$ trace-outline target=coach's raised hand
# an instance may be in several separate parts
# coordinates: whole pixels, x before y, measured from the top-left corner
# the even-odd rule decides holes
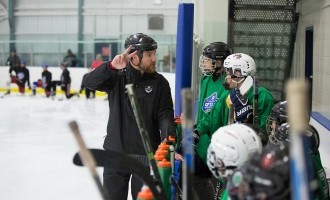
[[[131,46],[129,46],[123,53],[115,56],[111,63],[111,66],[116,69],[121,69],[125,68],[132,57],[133,56],[138,52],[136,51],[135,51],[129,54],[130,50],[131,50]]]

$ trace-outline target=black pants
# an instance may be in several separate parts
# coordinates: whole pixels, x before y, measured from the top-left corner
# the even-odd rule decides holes
[[[104,169],[103,178],[103,188],[107,190],[109,195],[109,199],[122,200],[127,200],[129,182],[131,175],[130,173],[124,171],[120,171],[114,170],[110,168],[105,167]],[[131,184],[131,194],[134,200],[137,198],[137,194],[141,189],[143,185],[144,184],[140,181],[136,175],[132,175]],[[148,168],[149,170],[149,167],[145,167]]]
[[[68,95],[67,90],[67,86],[66,84],[62,84],[62,82],[60,81],[52,81],[52,90],[54,97],[56,94],[56,86],[61,86],[61,89],[65,95],[67,99],[69,99],[76,94],[72,93],[69,93]]]
[[[135,200],[137,197],[138,192],[141,191],[142,185],[143,187],[143,182],[139,180],[139,178],[135,175],[125,171],[119,170],[115,170],[110,168],[104,167],[103,180],[103,185],[104,189],[108,191],[109,197],[109,199],[122,200],[127,200],[128,190],[130,177],[131,179],[131,194],[133,198],[133,200]],[[147,156],[142,155],[130,154],[129,155],[129,156],[141,162],[147,170],[151,170],[150,169]],[[110,163],[114,161],[108,161],[106,157],[106,162]]]
[[[85,88],[85,92],[86,96],[87,99],[91,97],[91,98],[95,98],[95,90],[91,90],[87,88]]]

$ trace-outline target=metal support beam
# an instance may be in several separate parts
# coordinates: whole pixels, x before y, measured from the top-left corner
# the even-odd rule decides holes
[[[8,14],[9,30],[9,35],[10,39],[9,50],[16,48],[15,37],[15,31],[16,33],[15,24],[14,12],[15,2],[17,1],[13,0],[8,0]]]
[[[84,67],[87,66],[86,63],[83,63],[83,42],[82,44],[83,38],[83,25],[84,21],[83,14],[83,10],[84,0],[79,0],[78,7],[78,49],[77,53],[78,59],[78,64],[77,66],[79,67],[84,65]]]

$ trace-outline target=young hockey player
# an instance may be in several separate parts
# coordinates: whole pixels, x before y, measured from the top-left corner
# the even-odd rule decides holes
[[[24,95],[25,93],[25,86],[27,83],[28,88],[31,89],[30,80],[29,70],[26,67],[26,62],[23,60],[20,61],[20,66],[18,67],[11,67],[9,71],[10,78],[6,83],[7,88],[7,92],[3,95],[9,95],[10,93],[10,85],[11,83],[15,83],[19,86],[18,87],[20,94]],[[12,74],[13,70],[15,73],[15,75]]]
[[[284,144],[289,145],[290,143],[289,132],[290,124],[288,123],[287,110],[287,101],[281,101],[274,105],[271,113],[267,119],[267,129],[269,133],[269,141],[268,146],[276,146]],[[318,183],[318,189],[316,193],[316,197],[321,200],[325,200],[329,199],[329,187],[327,182],[326,175],[324,168],[322,164],[320,154],[318,149],[319,149],[320,140],[318,132],[313,126],[309,124],[305,132],[305,137],[308,137],[310,145],[309,151],[311,155],[313,164],[314,176]]]
[[[49,65],[45,64],[43,66],[42,64],[43,71],[41,75],[42,78],[37,81],[33,82],[32,89],[32,95],[36,95],[36,91],[37,87],[39,87],[44,88],[46,97],[49,97],[51,94],[52,79],[52,75],[51,72],[48,71],[48,66]]]
[[[243,124],[232,124],[219,128],[212,136],[211,142],[208,148],[207,157],[207,164],[212,173],[214,177],[218,179],[225,178],[229,180],[232,178],[232,174],[244,164],[247,160],[251,158],[254,154],[262,149],[262,145],[258,135],[252,128]],[[228,190],[222,193],[221,199],[227,199],[228,194]],[[230,180],[227,186],[231,186],[232,182]]]
[[[82,91],[85,90],[86,99],[93,98],[95,98],[95,92],[96,92],[95,90],[91,90],[88,88],[84,86],[83,81],[82,79],[82,81],[79,93],[80,93],[84,92]],[[88,73],[92,71],[94,69],[91,67],[89,67]]]
[[[270,146],[266,147],[261,151],[252,156],[240,169],[240,180],[236,184],[234,179],[233,182],[233,186],[229,195],[232,199],[268,199],[289,200],[291,199],[290,188],[290,180],[289,157],[289,151],[287,145],[280,145],[278,146]]]
[[[213,42],[204,47],[202,54],[199,60],[199,67],[203,75],[200,82],[199,99],[198,109],[197,114],[197,125],[203,117],[203,115],[209,113],[222,94],[227,91],[222,85],[225,79],[225,71],[223,67],[224,60],[233,52],[228,46],[228,45],[222,42]],[[201,136],[198,140],[199,141],[196,147],[195,164],[194,191],[196,191],[197,195],[199,199],[210,199],[214,197],[214,190],[211,190],[214,188],[211,179],[212,175],[207,166],[202,160],[201,157],[206,154],[207,148],[210,142],[210,136],[206,134]]]
[[[74,96],[80,97],[79,96],[79,94],[77,92],[73,93],[70,92],[71,84],[71,79],[69,70],[67,69],[68,65],[67,63],[62,63],[61,65],[62,73],[59,81],[52,81],[52,95],[55,96],[56,94],[56,86],[59,85],[61,86],[61,89],[65,95],[67,99],[69,99]]]

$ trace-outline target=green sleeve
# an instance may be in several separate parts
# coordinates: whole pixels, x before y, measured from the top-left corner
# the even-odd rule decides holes
[[[258,127],[265,131],[266,131],[266,122],[267,118],[271,112],[272,109],[274,105],[274,101],[272,96],[270,92],[266,89],[263,87],[259,87],[258,90]],[[253,106],[254,99],[253,92],[253,88],[251,88],[248,92],[248,97],[249,103],[250,101]]]
[[[219,199],[220,200],[227,200],[228,198],[228,191],[226,190],[225,189]]]
[[[312,156],[313,165],[315,173],[315,177],[317,180],[319,186],[319,190],[317,198],[321,200],[328,200],[329,198],[329,187],[327,181],[326,174],[322,164],[319,152],[316,153],[316,154]]]

